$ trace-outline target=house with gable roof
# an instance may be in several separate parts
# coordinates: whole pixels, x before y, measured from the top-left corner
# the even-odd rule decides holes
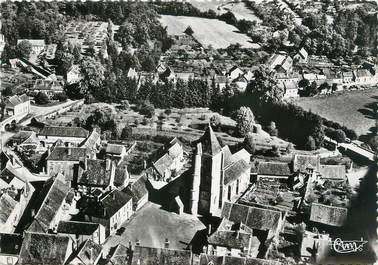
[[[43,146],[50,146],[54,144],[57,140],[61,140],[64,144],[69,145],[77,146],[86,140],[89,135],[88,131],[80,127],[74,127],[54,126],[46,126],[36,135]]]
[[[83,212],[85,215],[86,220],[97,223],[101,224],[105,227],[106,235],[107,236],[114,234],[121,225],[132,216],[133,212],[132,197],[126,193],[115,189],[106,193],[101,196],[98,202],[91,203],[85,208]]]
[[[71,256],[68,259],[65,264],[70,265],[88,265],[97,264],[97,263],[101,257],[102,247],[101,245],[96,243],[90,239],[87,239],[81,244],[77,250],[73,252]]]
[[[308,53],[303,47],[297,52],[298,53],[293,56],[294,62],[302,64],[307,64],[308,62]]]
[[[72,243],[69,237],[60,235],[41,233],[29,232],[25,232],[17,264],[27,265],[34,264],[46,265],[57,264],[64,264],[69,257],[72,253]]]
[[[29,97],[25,94],[24,94],[20,96],[16,95],[10,97],[5,100],[5,107],[4,111],[5,115],[12,116],[16,116],[18,117],[25,116],[30,113],[30,101]]]

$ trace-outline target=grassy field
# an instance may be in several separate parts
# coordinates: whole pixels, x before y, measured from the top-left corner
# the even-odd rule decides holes
[[[354,129],[358,135],[364,135],[369,133],[369,129],[376,125],[373,116],[373,110],[372,108],[373,104],[378,102],[378,89],[371,89],[364,91],[352,91],[341,94],[311,98],[304,98],[296,99],[294,103],[323,117],[346,126],[351,129]]]
[[[215,19],[198,18],[196,17],[178,16],[162,15],[160,20],[163,26],[167,26],[167,30],[169,35],[175,35],[182,34],[189,25],[192,28],[194,32],[193,36],[202,46],[207,47],[211,45],[216,49],[223,48],[227,48],[229,45],[239,43],[246,48],[252,48],[256,47],[256,44],[252,43],[251,39],[247,36],[238,32],[237,28],[222,21]]]

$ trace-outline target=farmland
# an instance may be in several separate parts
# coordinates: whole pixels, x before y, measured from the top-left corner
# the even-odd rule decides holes
[[[370,89],[372,90],[360,91],[353,91],[335,95],[310,98],[301,98],[294,101],[294,103],[325,118],[339,123],[346,126],[351,129],[355,130],[358,135],[364,135],[369,133],[369,129],[376,125],[373,116],[373,104],[378,101],[378,89]]]
[[[207,48],[210,44],[214,49],[227,48],[229,45],[238,43],[242,45],[242,47],[249,48],[254,48],[257,44],[252,43],[251,39],[247,36],[238,32],[237,28],[222,21],[215,19],[198,18],[196,17],[178,16],[162,15],[160,20],[163,26],[167,26],[167,30],[169,35],[177,35],[182,34],[189,25],[194,31],[193,37],[203,46]]]

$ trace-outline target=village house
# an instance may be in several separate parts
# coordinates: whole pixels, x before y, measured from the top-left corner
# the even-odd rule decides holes
[[[347,208],[332,206],[316,203],[312,203],[311,206],[310,221],[319,224],[336,227],[340,227],[344,225],[347,219],[348,212]]]
[[[344,71],[343,73],[342,71],[343,80],[343,84],[348,84],[353,82],[353,80],[354,76],[352,71]]]
[[[100,199],[98,203],[93,203],[88,206],[84,211],[85,216],[88,221],[98,223],[103,225],[106,229],[106,236],[114,234],[121,226],[121,225],[131,217],[133,213],[132,197],[125,193],[116,189],[115,189],[104,194]]]
[[[103,192],[110,190],[115,187],[121,188],[126,187],[129,181],[129,175],[126,167],[117,167],[115,162],[107,158],[106,160],[92,159],[85,158],[79,165],[77,171],[77,175],[74,176],[73,185],[80,191],[87,193],[87,192],[91,193],[92,190],[97,189],[101,190]]]
[[[4,233],[3,230],[0,234],[0,264],[10,265],[14,265],[17,263],[23,239],[22,235],[18,234],[14,234]]]
[[[374,82],[373,76],[368,70],[364,69],[357,69],[357,70],[353,72],[354,76],[353,81],[358,84],[362,85],[371,84]]]
[[[257,168],[258,168],[257,175],[258,181],[260,178],[277,179],[288,179],[292,174],[289,164],[284,162],[272,162],[274,161],[268,162],[263,162],[263,161],[258,163]]]
[[[119,162],[125,158],[126,154],[126,148],[124,145],[114,144],[109,144],[111,143],[107,144],[105,151],[106,155],[106,157],[116,161],[117,162]]]
[[[17,45],[22,42],[24,41],[28,41],[31,45],[32,49],[32,53],[36,54],[34,55],[39,55],[45,49],[46,45],[45,40],[41,39],[18,39],[17,41]]]
[[[138,210],[144,205],[148,202],[148,198],[147,179],[147,175],[143,174],[137,179],[137,180],[127,186],[124,190],[124,192],[125,192],[131,196],[133,200],[133,210],[134,212]]]
[[[306,155],[296,154],[295,156],[294,154],[293,165],[293,172],[308,172],[308,170],[319,172],[320,166],[320,157],[317,155]]]
[[[183,168],[184,162],[183,150],[182,143],[179,142],[177,138],[175,138],[156,152],[158,157],[159,157],[156,161],[152,163],[152,169],[149,175],[149,179],[153,186],[155,181],[161,182],[161,181],[165,182],[169,182],[174,178],[178,176],[179,171]]]
[[[88,131],[80,127],[73,127],[51,126],[45,126],[37,135],[38,138],[43,146],[47,147],[53,145],[57,140],[61,140],[66,145],[72,144],[73,146],[77,146],[87,139],[89,135]]]
[[[165,244],[165,248],[155,248],[140,246],[135,246],[132,256],[132,260],[131,265],[138,265],[159,264],[173,264],[188,265],[192,265],[193,255],[190,250],[180,250],[170,249],[169,244]]]
[[[347,180],[346,172],[346,168],[345,165],[320,165],[319,171],[320,175],[320,179],[324,181],[338,182],[342,182]]]
[[[0,194],[0,231],[4,233],[13,233],[20,218],[21,218],[20,213],[22,214],[21,209],[21,204],[19,203],[9,195],[6,193],[2,193],[4,194]]]
[[[15,134],[10,137],[7,143],[10,146],[14,147],[18,150],[22,150],[23,148],[36,149],[39,147],[39,142],[36,133],[32,131],[23,131],[21,130]]]
[[[228,72],[226,76],[232,81],[241,76],[244,75],[244,71],[237,66],[233,66]]]
[[[46,159],[47,166],[46,167],[46,174],[50,175],[58,173],[62,173],[69,182],[73,180],[75,165],[78,165],[84,158],[89,156],[89,152],[85,148],[77,147],[68,147],[56,146],[52,147],[52,151],[49,149],[47,158]]]
[[[282,73],[291,73],[292,71],[293,64],[293,60],[290,56],[285,53],[276,53],[278,54],[273,54],[268,60],[266,64],[267,65],[269,69],[274,70],[277,72]]]
[[[77,250],[72,253],[72,254],[65,263],[65,264],[70,265],[90,265],[97,264],[97,263],[101,257],[102,247],[101,245],[96,243],[90,239],[87,239],[81,244]]]
[[[241,194],[248,188],[250,180],[250,157],[239,159],[234,157],[227,146],[221,147],[210,125],[209,125],[204,134],[197,143],[194,153],[193,178],[190,201],[190,212],[195,215],[200,214],[219,216],[221,212],[224,202],[234,202],[240,194]]]
[[[78,83],[83,79],[83,77],[81,73],[80,66],[78,65],[72,65],[70,69],[67,72],[66,77],[66,81],[68,85]]]
[[[255,204],[255,206],[250,206],[234,203],[226,202],[223,207],[221,217],[226,219],[230,221],[235,225],[239,225],[243,224],[251,231],[253,235],[264,233],[265,242],[260,242],[261,244],[265,244],[278,236],[283,227],[286,216],[284,212],[278,210],[273,207],[266,207],[262,205]]]
[[[73,193],[70,193],[70,189],[68,185],[64,182],[64,175],[59,174],[55,177],[53,177],[46,181],[40,193],[39,199],[43,199],[38,211],[33,220],[27,231],[31,232],[46,233],[52,231],[56,231],[59,221],[68,217],[73,198]]]
[[[294,55],[293,59],[295,63],[302,64],[307,64],[308,62],[308,54],[306,50],[302,47],[298,52],[296,55]]]
[[[85,148],[86,148],[88,152],[92,153],[96,153],[99,151],[101,144],[101,135],[96,131],[98,130],[94,129],[92,131],[85,141],[80,144],[80,147]]]
[[[70,237],[74,244],[74,248],[77,249],[79,245],[81,245],[85,240],[89,239],[98,244],[103,244],[106,238],[105,233],[105,228],[102,224],[88,222],[70,221],[60,221],[57,228],[57,234],[64,235]]]
[[[45,94],[50,98],[53,98],[55,95],[64,93],[64,91],[63,86],[64,88],[63,80],[40,79],[39,79],[36,79],[32,91],[35,93],[43,92]]]
[[[19,257],[17,264],[27,265],[34,264],[41,264],[45,265],[52,264],[64,264],[65,262],[72,253],[72,243],[69,237],[65,236],[51,234],[41,233],[37,233],[25,232],[23,241],[20,252]]]
[[[4,113],[5,115],[10,116],[23,117],[29,114],[30,110],[30,100],[28,96],[24,94],[20,96],[16,95],[10,97],[5,100],[5,104]]]
[[[250,233],[242,231],[234,231],[218,230],[210,235],[207,240],[208,244],[207,249],[207,253],[210,255],[227,256],[242,257],[240,256],[256,257],[258,253],[258,249],[260,245],[260,243],[258,239]]]

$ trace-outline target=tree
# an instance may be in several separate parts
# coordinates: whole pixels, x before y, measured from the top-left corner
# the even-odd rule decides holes
[[[260,67],[259,70],[255,70],[255,79],[249,83],[246,90],[248,94],[252,95],[255,99],[256,103],[260,104],[266,102],[278,102],[283,98],[284,94],[284,89],[278,85],[273,76],[273,73],[268,69],[264,67]]]
[[[336,141],[340,143],[344,143],[346,139],[346,135],[344,131],[340,129],[339,129],[335,130],[335,131],[332,138]]]
[[[311,150],[311,151],[316,149],[316,144],[314,138],[312,136],[308,136],[307,141],[305,145],[305,147],[307,150]]]
[[[4,97],[8,97],[14,95],[12,88],[9,86],[8,86],[3,90],[1,91],[1,95]]]
[[[243,142],[243,146],[250,154],[254,154],[256,149],[256,147],[253,137],[252,133],[248,133],[245,137]]]
[[[253,113],[249,107],[245,107],[243,106],[236,112],[235,117],[236,123],[236,128],[237,134],[244,137],[245,136],[250,132],[252,132],[253,128],[254,121],[254,117]]]
[[[55,97],[59,102],[63,102],[67,101],[68,97],[64,92],[62,93],[60,93],[55,96]]]
[[[210,118],[210,125],[215,128],[218,128],[219,127],[221,123],[219,115],[216,114],[214,115]]]
[[[155,114],[155,110],[154,105],[149,102],[148,100],[145,100],[140,104],[139,109],[139,113],[146,116],[148,118],[152,118]]]
[[[123,140],[129,140],[131,138],[132,134],[132,128],[130,126],[126,125],[123,129],[121,133],[120,139],[121,138]]]
[[[103,83],[105,79],[105,69],[103,65],[98,61],[93,58],[88,57],[82,60],[80,64],[81,73],[83,77],[81,81],[82,90],[83,94],[90,93],[97,99],[101,101],[105,99],[101,98],[103,94]]]
[[[17,55],[23,58],[29,58],[30,55],[32,51],[32,45],[29,41],[25,40],[22,40],[17,46],[17,50],[16,48],[17,54]]]
[[[193,29],[189,26],[185,29],[184,33],[190,36],[192,36],[193,32],[194,33]]]
[[[40,105],[44,105],[49,103],[50,102],[49,98],[45,93],[41,92],[39,92],[35,97],[35,103]]]
[[[272,136],[278,136],[278,128],[277,130],[276,125],[274,121],[271,121],[269,126],[268,127],[268,133]]]

